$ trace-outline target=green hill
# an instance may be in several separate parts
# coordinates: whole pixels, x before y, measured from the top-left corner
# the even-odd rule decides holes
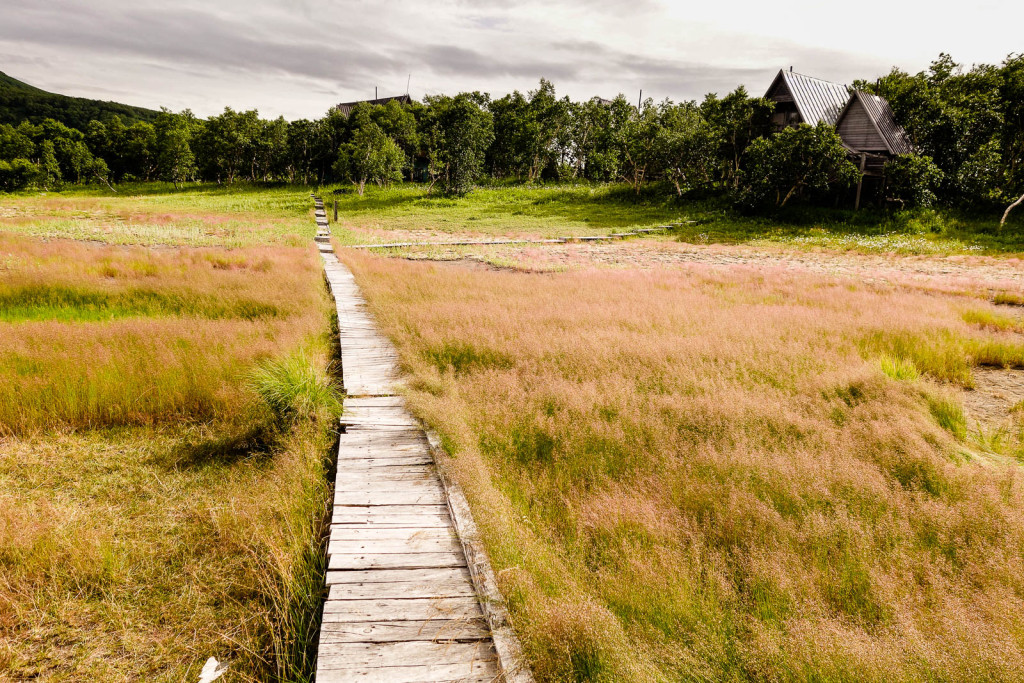
[[[84,130],[91,119],[106,121],[118,114],[127,124],[137,121],[154,121],[158,111],[112,102],[73,97],[48,92],[32,86],[0,72],[0,123],[17,124],[26,119],[35,124],[46,118],[52,118],[68,126]]]

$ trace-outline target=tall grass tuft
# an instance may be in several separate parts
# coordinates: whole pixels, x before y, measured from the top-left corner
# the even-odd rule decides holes
[[[280,359],[271,359],[264,361],[251,371],[249,378],[250,385],[281,421],[308,418],[325,420],[341,414],[341,403],[339,391],[331,372],[331,366],[321,367],[312,363],[305,353],[301,351]]]
[[[884,353],[880,359],[881,370],[888,376],[893,379],[901,381],[912,381],[920,378],[920,373],[915,365],[911,360],[901,357],[895,357]]]
[[[941,427],[961,441],[967,437],[966,418],[962,405],[954,399],[948,396],[931,396],[928,400],[929,408],[931,413]]]

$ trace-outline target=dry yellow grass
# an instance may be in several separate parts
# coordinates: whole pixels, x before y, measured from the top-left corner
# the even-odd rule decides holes
[[[1017,464],[998,464],[964,441],[956,387],[970,384],[973,363],[1019,364],[1024,349],[1019,338],[970,326],[961,316],[977,301],[803,274],[700,267],[639,272],[596,270],[550,274],[510,273],[345,253],[377,319],[402,352],[413,408],[440,432],[452,457],[444,464],[465,487],[534,669],[542,681],[763,680],[1020,680],[1024,662],[1024,482]]]
[[[311,669],[310,646],[321,598],[323,561],[321,538],[330,493],[325,471],[333,427],[330,377],[330,303],[324,288],[319,256],[313,247],[179,248],[124,247],[56,239],[45,241],[0,232],[0,679],[55,681],[194,681],[208,656],[230,663],[226,681],[306,680]],[[319,394],[290,392],[288,373]],[[260,399],[273,390],[274,401]]]
[[[324,313],[320,267],[311,249],[256,247],[236,250],[127,248],[63,241],[44,242],[0,233],[0,251],[8,263],[0,272],[0,401],[0,434],[58,426],[75,427],[146,423],[171,420],[224,418],[243,407],[242,374],[258,360],[283,353],[324,328]]]

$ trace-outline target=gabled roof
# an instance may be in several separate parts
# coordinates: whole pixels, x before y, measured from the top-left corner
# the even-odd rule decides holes
[[[399,104],[407,105],[412,102],[411,97],[407,94],[397,96],[380,98],[360,101],[356,101],[338,104],[336,107],[341,113],[347,116],[351,111],[355,105],[363,103],[371,105],[384,105],[393,100],[398,101]]]
[[[769,100],[783,86],[791,97],[799,112],[803,123],[814,125],[822,121],[834,126],[851,95],[848,86],[815,78],[791,71],[781,70],[764,96]]]
[[[913,152],[909,137],[902,127],[897,123],[888,101],[881,97],[856,90],[841,113],[836,123],[837,129],[845,117],[857,107],[862,107],[886,146],[890,154],[897,155],[909,154]]]

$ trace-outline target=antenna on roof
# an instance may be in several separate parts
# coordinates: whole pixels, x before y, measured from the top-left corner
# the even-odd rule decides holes
[[[793,66],[791,65],[789,69],[790,72],[793,72]]]
[[[375,98],[373,99],[378,99],[378,89],[376,85],[375,87]]]
[[[407,80],[407,85],[406,94],[408,97],[409,93],[409,88],[411,81],[411,75],[410,73]]]
[[[638,110],[641,109],[642,101],[642,90],[641,88],[639,92],[638,103]]]

